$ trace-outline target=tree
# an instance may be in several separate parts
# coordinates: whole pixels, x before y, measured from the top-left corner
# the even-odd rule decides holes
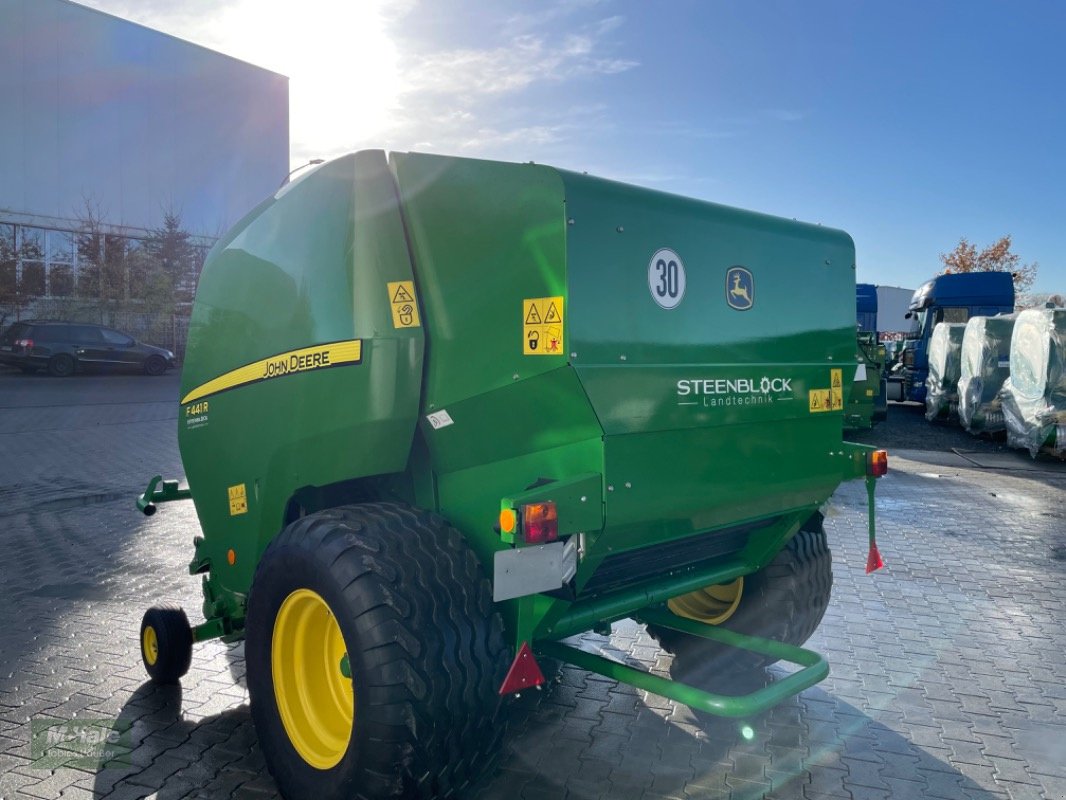
[[[180,211],[168,207],[163,210],[164,214],[162,227],[152,230],[150,238],[146,242],[149,254],[158,266],[171,276],[176,284],[189,273],[194,261],[194,248],[189,231],[184,230]]]
[[[954,250],[938,255],[945,268],[938,274],[952,274],[978,272],[1012,272],[1016,295],[1029,291],[1035,281],[1039,267],[1038,263],[1022,264],[1020,256],[1011,250],[1012,237],[1008,234],[980,251],[963,236]]]

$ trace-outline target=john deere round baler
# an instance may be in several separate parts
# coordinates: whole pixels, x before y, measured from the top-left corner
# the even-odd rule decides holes
[[[872,518],[874,477],[887,467],[883,452],[842,441],[842,418],[855,371],[854,243],[841,232],[539,166],[367,150],[327,163],[282,188],[223,237],[207,260],[197,291],[182,378],[179,441],[189,489],[155,479],[138,502],[150,514],[159,501],[192,496],[200,523],[190,570],[203,577],[204,621],[192,628],[177,608],[151,608],[142,626],[143,659],[153,679],[175,682],[188,669],[194,641],[244,638],[252,712],[266,761],[287,797],[448,796],[475,778],[501,739],[504,696],[542,684],[541,656],[576,664],[718,715],[750,716],[822,680],[829,670],[822,656],[799,647],[818,624],[829,600],[831,561],[819,510],[843,479],[866,477]],[[785,659],[802,669],[745,697],[727,697],[641,671],[559,641],[630,616],[646,624],[665,647],[683,655],[736,666]]]

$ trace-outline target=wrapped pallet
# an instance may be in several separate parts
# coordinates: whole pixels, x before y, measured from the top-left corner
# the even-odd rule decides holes
[[[1004,383],[1000,396],[1010,444],[1028,450],[1033,457],[1042,449],[1060,457],[1066,457],[1066,309],[1028,309],[1017,315],[1010,350],[1010,376]]]
[[[961,372],[960,368],[962,340],[966,325],[962,323],[939,323],[934,329],[930,340],[928,354],[928,375],[926,385],[926,418],[931,421],[938,419],[945,419],[955,416],[958,410],[958,383]]]
[[[958,385],[960,423],[971,433],[996,433],[1006,429],[998,394],[1010,373],[1010,349],[1016,314],[991,317],[978,316],[970,319],[966,325],[961,350],[961,372]]]

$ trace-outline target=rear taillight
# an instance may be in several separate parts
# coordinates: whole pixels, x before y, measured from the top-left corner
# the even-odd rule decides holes
[[[556,504],[551,501],[545,502],[528,504],[522,507],[522,530],[524,541],[528,544],[542,544],[556,541],[558,537],[558,524]]]
[[[14,342],[15,346],[20,347],[27,349],[32,349],[34,346],[34,341],[31,339],[19,339]]]
[[[888,458],[887,451],[883,450],[876,450],[868,455],[867,466],[867,474],[874,477],[881,477],[888,473]]]

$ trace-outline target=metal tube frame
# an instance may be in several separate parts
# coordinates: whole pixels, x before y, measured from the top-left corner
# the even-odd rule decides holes
[[[661,608],[647,608],[635,615],[641,622],[650,623],[791,663],[801,667],[798,671],[744,696],[720,695],[646,672],[556,641],[538,641],[533,648],[539,653],[670,699],[712,715],[737,718],[754,716],[822,681],[829,673],[829,667],[824,657],[815,652],[784,643],[738,633],[677,616]]]

